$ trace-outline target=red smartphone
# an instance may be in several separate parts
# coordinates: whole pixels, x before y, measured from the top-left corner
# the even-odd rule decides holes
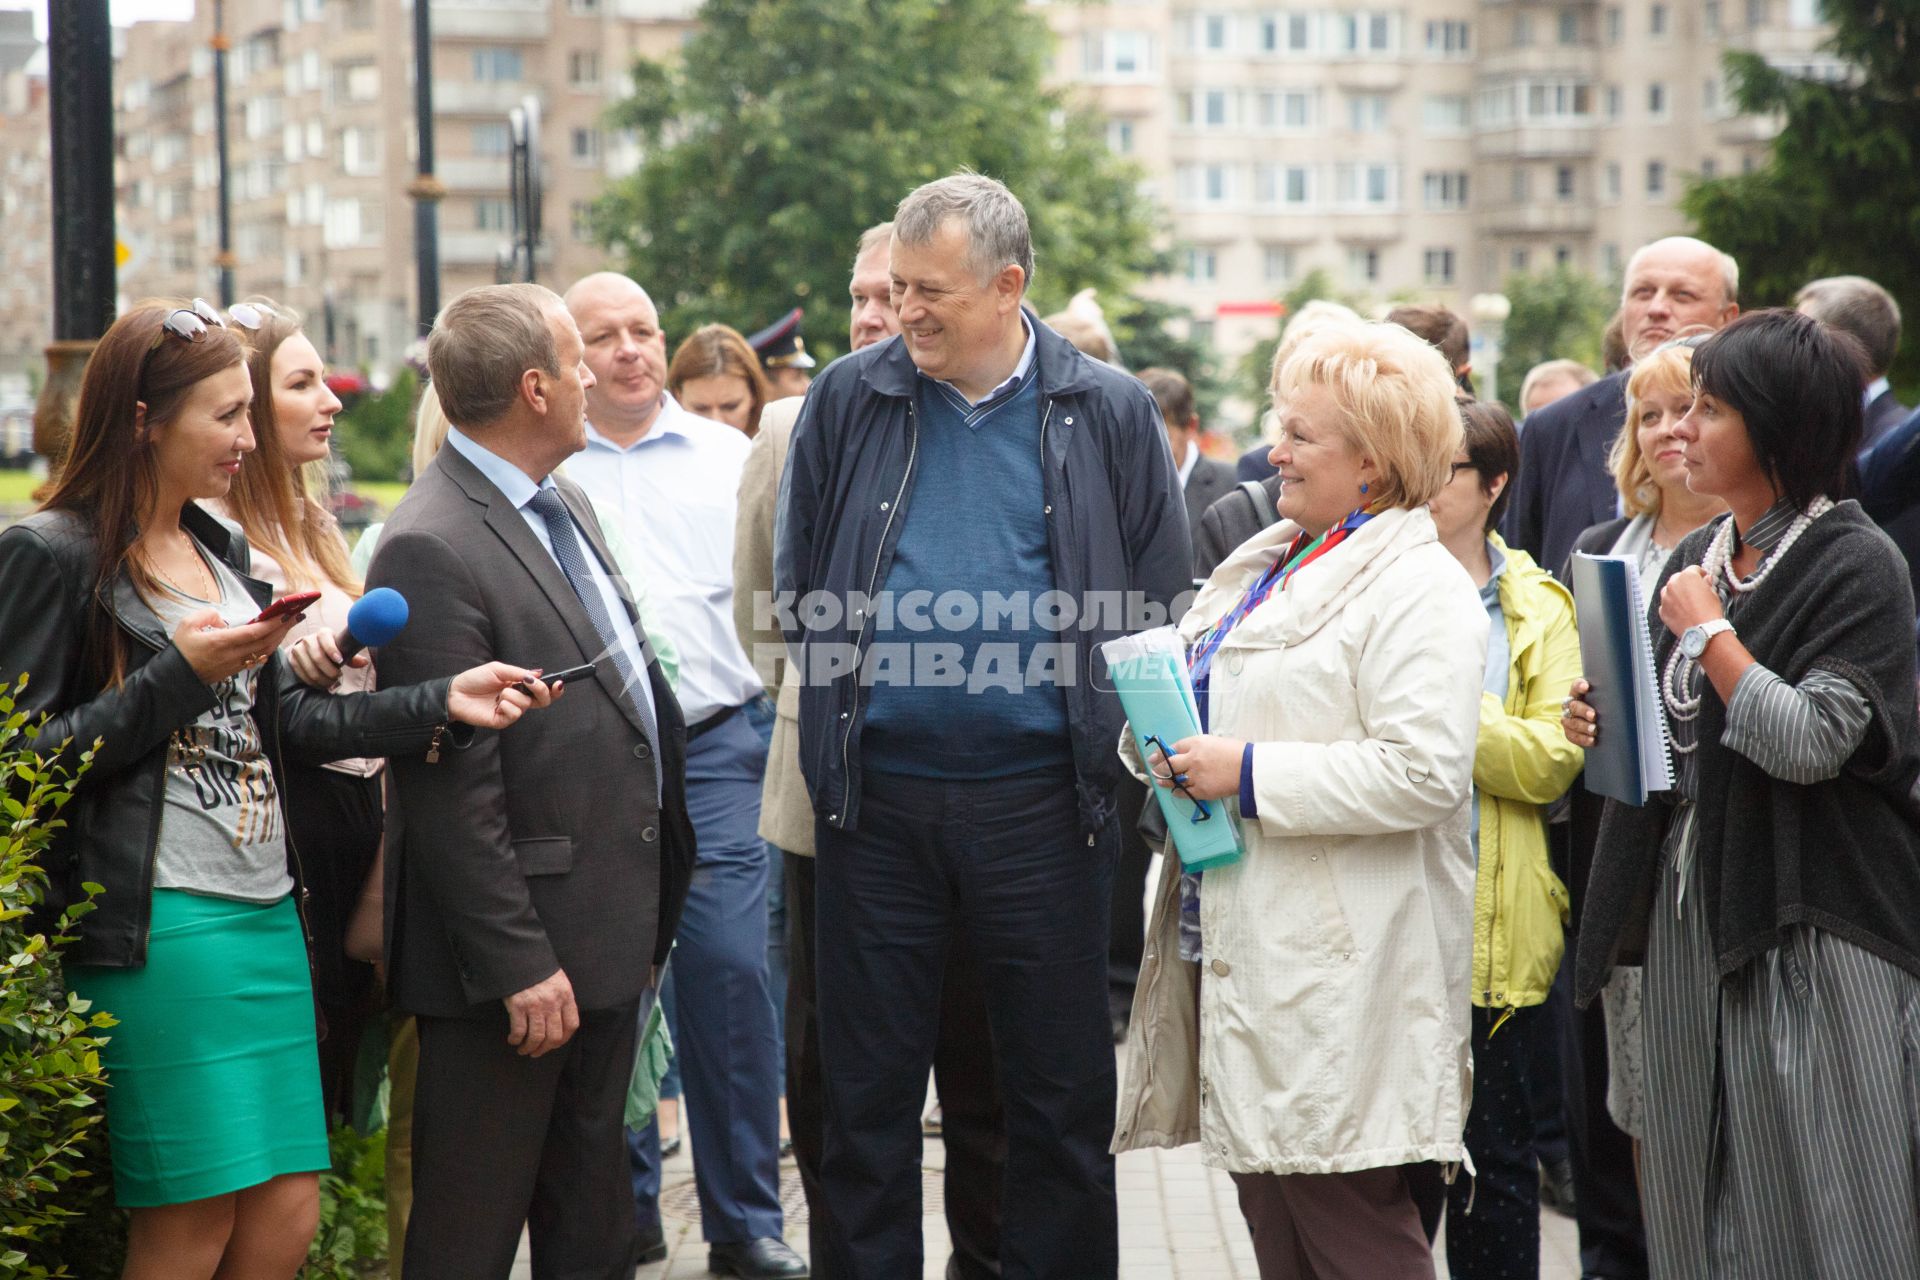
[[[265,608],[253,621],[260,622],[273,620],[289,614],[298,615],[302,613],[320,599],[321,593],[316,591],[290,593],[274,601]]]

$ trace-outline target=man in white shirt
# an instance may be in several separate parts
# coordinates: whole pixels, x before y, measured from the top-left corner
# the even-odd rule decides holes
[[[711,1271],[752,1280],[806,1276],[808,1266],[784,1242],[778,1171],[780,1061],[766,962],[769,853],[757,830],[767,743],[755,721],[764,704],[762,684],[734,635],[732,553],[739,481],[749,439],[724,424],[690,414],[665,391],[666,347],[655,306],[640,285],[616,273],[598,273],[575,283],[564,299],[580,330],[596,385],[587,392],[587,448],[569,461],[568,473],[599,505],[618,513],[627,537],[652,568],[663,627],[681,652],[679,696],[688,723],[687,792],[699,855],[673,961],[675,1030]],[[651,1130],[634,1141],[636,1205],[644,1240],[658,1241],[658,1134]]]

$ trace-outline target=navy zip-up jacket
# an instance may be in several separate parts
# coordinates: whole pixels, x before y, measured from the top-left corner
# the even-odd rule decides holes
[[[811,386],[793,432],[779,500],[775,542],[775,587],[789,653],[804,675],[799,718],[801,768],[820,820],[839,829],[856,830],[861,796],[860,737],[867,702],[857,664],[809,663],[809,651],[865,654],[874,632],[870,601],[885,589],[891,561],[916,484],[918,370],[898,337],[836,360]],[[1160,415],[1143,383],[1083,354],[1028,312],[1035,335],[1043,422],[1040,443],[1048,534],[1056,588],[1079,603],[1076,622],[1056,638],[1074,648],[1077,676],[1065,690],[1081,820],[1090,844],[1109,821],[1112,788],[1123,773],[1115,748],[1124,718],[1096,646],[1122,634],[1177,621],[1190,599],[1192,558],[1184,500]],[[810,599],[835,601],[816,610],[801,607]]]

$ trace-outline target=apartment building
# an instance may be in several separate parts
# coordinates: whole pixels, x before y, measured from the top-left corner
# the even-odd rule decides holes
[[[300,309],[333,363],[381,370],[403,358],[417,331],[413,182],[417,156],[411,4],[392,0],[227,0],[230,202],[236,296],[264,293]],[[433,0],[434,174],[447,190],[438,212],[443,301],[469,286],[492,282],[511,233],[509,112],[530,97],[540,103],[544,247],[536,268],[541,281],[562,284],[603,264],[587,234],[586,211],[609,176],[637,162],[630,149],[614,145],[603,114],[627,89],[626,72],[634,56],[670,56],[689,28],[695,0]],[[116,72],[118,228],[132,255],[119,280],[125,299],[161,294],[214,296],[217,287],[218,169],[212,84],[213,5],[200,2],[191,22],[140,22],[125,31]]]
[[[51,330],[50,146],[44,57],[34,36],[31,11],[0,11],[0,224],[6,231],[0,238],[0,412],[27,402],[36,372],[44,368],[43,352]]]
[[[1775,122],[1730,113],[1720,60],[1727,48],[1751,49],[1804,75],[1839,76],[1845,68],[1816,50],[1824,35],[1816,0],[1363,0],[1359,3],[1205,0],[1200,2],[1048,6],[1059,39],[1054,78],[1082,86],[1107,121],[1109,145],[1143,165],[1149,190],[1168,211],[1177,271],[1154,290],[1189,309],[1223,354],[1237,354],[1276,327],[1273,300],[1315,268],[1327,271],[1342,289],[1378,301],[1421,297],[1463,309],[1472,293],[1497,290],[1509,274],[1565,264],[1609,277],[1639,243],[1683,229],[1677,201],[1689,177],[1747,169],[1763,159]]]

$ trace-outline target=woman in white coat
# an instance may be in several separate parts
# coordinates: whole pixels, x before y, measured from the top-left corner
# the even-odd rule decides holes
[[[1153,913],[1124,1063],[1114,1150],[1202,1143],[1205,1163],[1232,1172],[1263,1278],[1429,1280],[1434,1264],[1403,1167],[1460,1161],[1470,1089],[1469,996],[1474,874],[1468,810],[1488,622],[1470,578],[1440,543],[1425,504],[1446,484],[1462,432],[1449,369],[1435,350],[1396,325],[1350,325],[1312,336],[1275,371],[1282,520],[1240,546],[1211,576],[1181,624],[1206,731],[1142,763],[1123,734],[1122,753],[1141,775],[1238,808],[1248,848],[1239,863],[1195,876],[1165,875]]]

